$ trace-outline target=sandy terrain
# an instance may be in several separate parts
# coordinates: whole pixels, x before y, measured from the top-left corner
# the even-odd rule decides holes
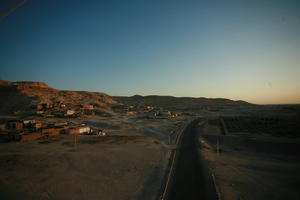
[[[59,135],[55,137],[28,142],[9,142],[0,144],[0,199],[138,199],[156,199],[162,188],[162,183],[169,161],[171,150],[177,148],[174,144],[178,134],[189,120],[200,117],[208,122],[198,129],[201,144],[202,163],[211,167],[219,193],[224,200],[247,199],[300,199],[299,185],[300,181],[300,131],[300,105],[286,105],[260,106],[241,101],[232,101],[227,99],[181,98],[158,96],[111,97],[103,93],[98,93],[79,91],[63,91],[52,88],[43,83],[32,82],[14,83],[0,81],[0,92],[4,98],[1,99],[0,120],[33,118],[45,124],[61,122],[72,122],[69,124],[84,124],[95,129],[102,129],[108,135],[103,137],[88,135]],[[74,109],[80,114],[73,116],[55,114],[57,110],[64,112],[68,109]],[[43,109],[48,115],[37,115],[35,108],[38,104],[47,104]],[[84,111],[86,105],[94,106],[92,113]],[[219,141],[220,153],[216,152],[217,141]],[[120,104],[116,101],[122,101],[127,104]],[[53,104],[48,109],[47,103]],[[54,115],[48,119],[49,113]]]
[[[185,123],[187,123],[190,117],[181,117],[172,119],[168,118],[164,119],[154,119],[142,118],[138,115],[133,116],[123,115],[119,115],[113,118],[109,118],[97,116],[87,116],[83,119],[72,119],[71,121],[75,123],[85,123],[90,126],[96,128],[104,129],[107,134],[112,135],[118,135],[139,136],[143,136],[148,137],[155,138],[159,140],[163,143],[168,144],[169,140],[168,135],[175,135],[183,127]]]
[[[48,140],[41,140],[25,143],[13,143],[1,144],[0,149],[0,174],[1,196],[5,199],[140,199],[145,196],[149,199],[154,199],[157,191],[159,190],[161,177],[167,160],[168,153],[164,147],[156,140],[147,138],[130,136],[128,137],[107,137],[77,136],[76,146],[74,136],[61,136]]]
[[[120,199],[156,199],[161,186],[165,170],[167,166],[170,152],[167,145],[169,141],[168,135],[175,132],[184,122],[183,118],[177,119],[148,119],[137,116],[118,115],[117,117],[111,118],[96,116],[85,116],[82,118],[70,118],[68,120],[74,123],[84,123],[94,128],[98,128],[102,129],[107,133],[108,137],[80,135],[79,136],[67,135],[60,135],[54,138],[44,139],[28,142],[13,142],[0,144],[0,195],[6,199]],[[39,119],[49,122],[65,121],[67,119],[54,118],[44,119]]]
[[[300,140],[296,139],[276,138],[268,136],[260,136],[243,133],[239,134],[222,135],[219,126],[212,124],[208,124],[201,129],[201,137],[199,140],[204,147],[202,150],[202,154],[209,163],[216,178],[216,182],[222,199],[226,200],[243,199],[300,199],[299,187],[300,179],[300,165],[299,152],[298,148],[300,144]],[[216,153],[217,143],[217,139],[219,139],[220,149],[220,153]]]

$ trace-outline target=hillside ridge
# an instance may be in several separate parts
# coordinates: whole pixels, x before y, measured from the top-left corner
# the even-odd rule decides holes
[[[245,101],[239,100],[232,100],[224,98],[216,98],[194,97],[180,97],[168,96],[150,95],[146,96],[138,95],[134,95],[132,96],[114,96],[113,98],[117,101],[126,104],[140,105],[144,105],[155,106],[165,108],[171,110],[176,110],[187,111],[203,109],[208,109],[206,110],[214,109],[218,109],[222,107],[248,106],[255,105]]]
[[[0,114],[10,114],[16,112],[21,112],[28,113],[33,112],[33,107],[39,104],[51,104],[59,102],[69,105],[71,107],[82,105],[93,105],[97,108],[105,112],[112,112],[111,106],[118,103],[108,95],[104,93],[99,92],[77,91],[60,90],[51,87],[47,84],[42,82],[24,81],[11,82],[2,80],[0,80],[0,103],[1,105],[0,110]]]

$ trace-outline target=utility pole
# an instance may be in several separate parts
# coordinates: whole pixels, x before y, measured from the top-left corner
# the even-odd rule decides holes
[[[76,152],[77,146],[77,135],[75,133],[74,138],[74,149]]]
[[[219,156],[220,150],[219,137],[217,137],[217,153]]]

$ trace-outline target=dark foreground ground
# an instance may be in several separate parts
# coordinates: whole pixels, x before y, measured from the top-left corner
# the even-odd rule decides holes
[[[164,171],[166,151],[164,147],[148,138],[132,136],[112,136],[108,137],[78,136],[76,147],[72,134],[46,140],[38,140],[30,142],[18,143],[2,143],[0,146],[0,200],[44,200],[53,199],[60,200],[64,199],[81,200],[85,199],[90,200],[98,199],[111,200],[154,199],[160,186],[160,179]]]
[[[247,132],[228,132],[224,134],[220,126],[214,121],[210,121],[201,128],[202,129],[199,140],[201,144],[201,155],[209,164],[211,169],[215,176],[216,184],[222,200],[232,200],[247,199],[264,200],[266,199],[279,200],[283,199],[296,200],[300,199],[299,185],[300,181],[300,153],[299,149],[300,143],[299,138],[283,136],[279,137],[264,133],[251,131]],[[247,127],[243,124],[239,124],[241,128],[245,128],[252,130],[257,129],[260,127],[250,126]],[[219,140],[220,153],[215,152]],[[299,130],[293,129],[295,133]]]
[[[217,199],[216,193],[210,173],[207,167],[204,163],[199,153],[199,148],[201,148],[197,141],[197,134],[199,134],[197,123],[199,121],[194,121],[188,126],[183,134],[180,147],[177,151],[177,156],[175,164],[175,170],[172,179],[171,184],[171,188],[167,199],[175,200],[180,199],[187,199],[191,200],[196,199],[210,200]]]

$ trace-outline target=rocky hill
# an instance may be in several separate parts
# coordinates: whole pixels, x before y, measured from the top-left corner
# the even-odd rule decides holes
[[[145,96],[135,95],[130,97],[123,97],[119,96],[113,97],[115,100],[125,104],[134,105],[141,105],[161,107],[170,110],[176,110],[187,111],[203,109],[217,109],[225,107],[229,107],[246,106],[253,105],[249,103],[244,101],[234,101],[229,99],[219,98],[206,98],[202,97],[200,98],[184,97],[162,96],[156,96],[158,95]]]
[[[0,80],[0,85],[4,85],[8,86],[9,85],[13,85],[21,87],[23,86],[26,87],[34,87],[49,88],[49,86],[45,83],[41,82],[25,81],[9,82],[11,81]]]
[[[61,90],[55,89],[42,82],[12,82],[0,80],[0,114],[11,114],[15,112],[30,112],[33,106],[40,104],[45,104],[49,103],[62,102],[68,105],[86,105],[91,104],[105,112],[112,112],[111,106],[118,103],[106,94],[98,92],[76,91],[71,91]]]
[[[15,112],[20,112],[29,113],[33,107],[39,104],[52,104],[58,102],[62,102],[70,107],[81,105],[93,105],[102,112],[113,113],[112,106],[122,103],[129,105],[151,106],[160,107],[170,110],[177,111],[196,111],[200,109],[209,109],[209,110],[227,107],[247,106],[252,104],[242,101],[235,101],[227,99],[219,98],[214,99],[210,98],[175,97],[171,96],[158,96],[154,95],[148,96],[143,96],[137,95],[130,97],[111,97],[106,94],[98,92],[76,91],[59,90],[51,87],[45,83],[41,82],[30,82],[24,81],[12,82],[0,80],[0,114],[11,114]]]

